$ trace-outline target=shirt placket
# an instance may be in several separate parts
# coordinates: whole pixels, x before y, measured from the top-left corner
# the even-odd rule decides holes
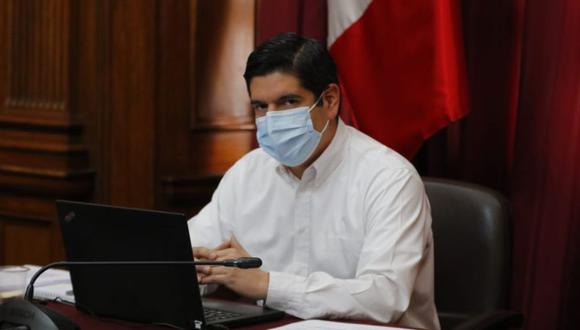
[[[295,239],[295,258],[297,269],[297,273],[302,276],[308,276],[308,270],[310,250],[310,225],[312,210],[312,197],[311,184],[315,173],[308,168],[304,173],[303,177],[298,187],[296,199],[295,217],[294,221],[296,234]]]

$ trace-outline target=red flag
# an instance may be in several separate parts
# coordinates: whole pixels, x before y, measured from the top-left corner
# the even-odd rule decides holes
[[[374,138],[410,158],[417,152],[423,141],[448,124],[462,117],[468,112],[466,83],[460,29],[458,4],[456,0],[420,1],[380,0],[334,0],[328,2],[329,18],[329,49],[337,64],[343,89],[343,118]]]

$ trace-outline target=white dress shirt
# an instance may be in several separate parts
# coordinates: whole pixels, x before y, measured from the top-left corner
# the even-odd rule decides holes
[[[395,152],[339,120],[337,131],[331,143],[316,161],[305,170],[301,180],[259,148],[244,156],[225,174],[211,200],[188,224],[192,245],[212,248],[234,235],[250,254],[263,260],[262,270],[270,273],[266,305],[301,318],[337,318],[370,319],[382,322],[398,322],[403,325],[427,329],[440,329],[434,302],[433,273],[433,247],[430,209],[422,181],[410,163]]]

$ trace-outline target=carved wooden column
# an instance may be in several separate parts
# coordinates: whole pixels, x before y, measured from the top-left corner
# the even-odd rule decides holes
[[[101,136],[95,156],[98,160],[97,166],[101,180],[98,184],[99,195],[97,201],[122,206],[154,208],[154,194],[156,145],[155,141],[156,125],[155,121],[156,99],[157,60],[156,55],[158,51],[156,33],[158,26],[157,10],[166,1],[152,0],[97,0],[96,5],[97,29],[98,74],[99,106],[97,120],[100,124],[98,135]]]

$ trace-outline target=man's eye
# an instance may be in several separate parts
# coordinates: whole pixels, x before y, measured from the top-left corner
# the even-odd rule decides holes
[[[267,105],[263,104],[253,104],[252,107],[253,110],[256,111],[263,111],[267,109]]]
[[[294,99],[288,99],[284,101],[284,105],[294,105],[298,103],[298,101]]]

